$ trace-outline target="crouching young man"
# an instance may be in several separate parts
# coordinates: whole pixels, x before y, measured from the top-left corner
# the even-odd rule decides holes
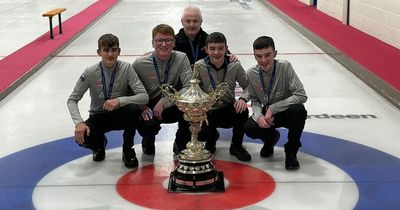
[[[119,40],[115,35],[109,34],[105,34],[99,38],[97,54],[101,57],[101,61],[89,67],[83,72],[67,102],[69,111],[75,125],[75,135],[76,143],[81,146],[93,150],[93,161],[101,161],[105,159],[105,149],[107,142],[104,133],[114,130],[123,130],[123,151],[122,159],[126,167],[131,168],[138,166],[138,162],[134,148],[134,135],[139,122],[141,111],[138,105],[145,105],[148,101],[148,95],[144,87],[130,64],[126,62],[118,60],[120,53]],[[90,105],[89,118],[85,121],[83,120],[79,111],[78,103],[89,88],[91,101]]]
[[[247,136],[253,138],[257,138],[263,140],[264,144],[260,152],[261,157],[271,157],[274,153],[274,147],[280,137],[280,133],[275,129],[279,127],[284,127],[288,129],[288,141],[284,146],[284,150],[286,155],[285,168],[289,170],[299,169],[300,165],[297,159],[297,154],[298,150],[301,146],[301,137],[307,116],[307,113],[303,104],[307,100],[307,96],[302,84],[289,61],[275,59],[277,53],[273,39],[267,36],[263,36],[256,39],[253,44],[254,56],[258,64],[247,71],[249,83],[248,88],[249,98],[252,103],[253,116],[245,123],[244,129]]]

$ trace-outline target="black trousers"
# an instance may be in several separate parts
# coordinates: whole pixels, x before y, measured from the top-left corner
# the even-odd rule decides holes
[[[128,151],[133,147],[134,143],[134,138],[135,132],[139,122],[141,112],[138,106],[134,104],[130,104],[115,110],[108,112],[91,115],[89,117],[85,122],[90,129],[90,135],[85,137],[85,143],[87,148],[94,149],[100,149],[104,147],[105,133],[114,130],[123,130],[123,150]]]
[[[161,124],[164,123],[169,124],[178,122],[178,127],[175,138],[175,141],[179,148],[186,148],[186,144],[191,140],[191,134],[189,128],[190,124],[184,120],[183,116],[183,112],[181,112],[174,104],[174,106],[164,109],[162,113],[162,121],[155,118],[146,121],[141,118],[140,123],[138,129],[139,134],[144,138],[148,137],[153,138],[158,134],[161,128]]]
[[[240,113],[236,113],[235,109],[232,103],[227,106],[213,110],[211,110],[207,113],[208,125],[204,123],[201,131],[199,134],[199,140],[204,141],[209,145],[214,146],[215,144],[217,132],[217,128],[232,128],[232,144],[239,146],[241,146],[243,142],[244,132],[243,127],[249,116],[249,112],[248,109]]]
[[[288,109],[282,112],[276,113],[274,116],[274,125],[269,128],[260,128],[255,120],[251,116],[247,121],[244,126],[244,130],[247,136],[256,139],[260,139],[266,142],[271,141],[271,138],[275,129],[280,127],[284,127],[288,129],[288,142],[284,145],[285,153],[297,153],[298,149],[302,146],[300,139],[302,134],[307,116],[307,112],[303,104],[294,104],[290,105]],[[262,113],[265,114],[265,106]]]

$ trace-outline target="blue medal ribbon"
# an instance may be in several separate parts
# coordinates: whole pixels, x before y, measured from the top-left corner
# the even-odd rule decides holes
[[[165,84],[167,83],[168,79],[170,63],[172,58],[172,54],[165,68],[163,81],[161,81],[161,78],[160,73],[157,62],[155,56],[154,52],[152,56],[153,63],[156,73],[157,77],[159,81],[160,85]]]
[[[207,66],[208,73],[210,80],[212,86],[215,91],[216,88],[216,83],[211,73],[210,67],[209,64],[209,57],[207,56],[204,60]],[[224,58],[224,74],[222,80],[222,82],[221,83],[225,81],[226,74],[227,72],[227,64],[228,66],[226,58]]]
[[[199,43],[200,41],[197,42],[196,47],[193,46],[193,42],[189,40],[190,45],[191,47],[193,62],[196,62],[198,60],[199,48]]]
[[[274,65],[273,70],[269,84],[269,86],[268,90],[266,90],[264,82],[263,73],[263,71],[260,67],[259,72],[259,76],[261,81],[262,89],[263,87],[264,94],[268,96],[268,98],[266,106],[269,107],[270,103],[270,95],[272,91],[273,85],[275,79],[276,69],[276,60],[274,60]]]
[[[102,86],[104,98],[104,100],[107,100],[111,98],[112,94],[113,86],[115,77],[118,64],[118,60],[112,73],[112,75],[110,81],[108,93],[107,90],[105,78],[104,70],[102,66],[102,62],[100,62],[99,67],[100,65],[102,80]]]

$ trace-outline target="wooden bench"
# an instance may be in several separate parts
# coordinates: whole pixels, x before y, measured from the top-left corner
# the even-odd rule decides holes
[[[50,29],[50,39],[53,39],[54,37],[53,31],[52,20],[53,16],[58,15],[59,25],[59,34],[62,34],[61,14],[62,12],[66,11],[66,8],[58,8],[51,10],[41,15],[44,17],[49,17]]]

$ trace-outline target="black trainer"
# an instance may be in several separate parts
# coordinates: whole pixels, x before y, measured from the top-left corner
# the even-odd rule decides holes
[[[103,161],[105,158],[105,149],[108,142],[106,138],[104,136],[103,141],[104,148],[103,146],[103,148],[93,149],[93,153],[92,151],[93,157],[93,161],[100,162],[98,161]]]
[[[219,130],[216,131],[215,141],[217,141],[219,139],[220,135],[221,134],[217,131]]]
[[[278,141],[280,137],[280,135],[279,131],[275,130],[274,131],[274,135],[273,133],[272,139],[271,141],[267,140],[264,140],[264,144],[260,152],[260,156],[265,158],[272,157],[274,154],[274,147]]]
[[[287,153],[286,156],[285,165],[285,169],[288,170],[296,170],[300,168],[300,165],[297,159],[296,154],[292,153]]]
[[[231,145],[229,150],[231,155],[233,155],[238,159],[241,161],[249,161],[251,160],[251,156],[247,151],[245,147],[241,145],[239,146],[235,146],[231,144]]]
[[[138,167],[138,159],[136,158],[136,154],[134,148],[131,149],[123,152],[122,159],[124,163],[125,167],[130,168]]]
[[[216,141],[219,139],[220,135],[220,134],[217,130],[216,133],[214,137],[214,140],[213,141],[209,140],[206,141],[205,145],[205,149],[209,151],[210,153],[214,154],[216,151]]]
[[[103,161],[105,158],[105,149],[95,149],[97,150],[93,150],[93,161],[100,162],[98,161]]]
[[[142,140],[142,150],[144,154],[150,155],[154,155],[155,153],[155,137],[143,137]]]

